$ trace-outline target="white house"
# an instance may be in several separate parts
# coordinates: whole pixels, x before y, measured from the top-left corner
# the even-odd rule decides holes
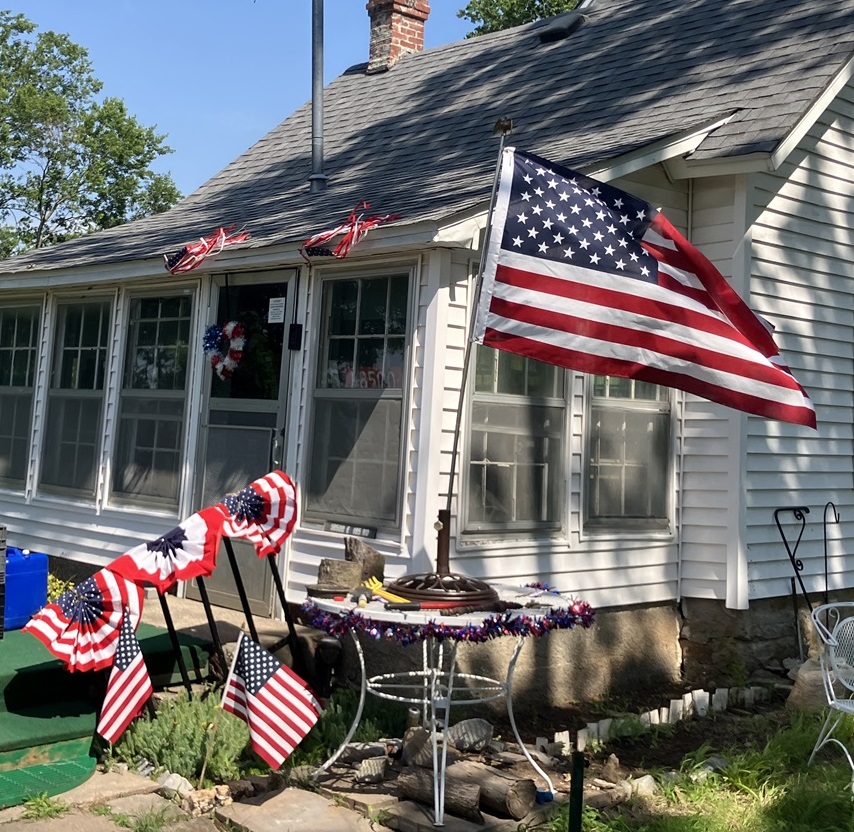
[[[462,414],[452,512],[452,569],[488,581],[547,582],[596,606],[603,649],[639,656],[666,675],[712,667],[733,644],[746,668],[796,650],[790,595],[793,570],[774,520],[775,509],[810,508],[798,554],[809,591],[824,591],[824,506],[832,501],[842,520],[826,527],[830,591],[854,587],[854,560],[847,550],[854,520],[854,244],[854,0],[812,0],[782,5],[771,0],[596,0],[565,16],[421,52],[429,0],[370,0],[371,57],[324,88],[323,168],[312,154],[310,102],[288,118],[202,187],[164,214],[0,262],[0,515],[12,544],[99,566],[277,466],[299,484],[300,520],[280,563],[290,601],[301,602],[322,558],[341,557],[347,534],[371,534],[391,576],[430,570],[436,559],[436,513],[446,505],[457,411]],[[486,349],[476,350],[467,389],[460,391],[472,295],[499,147],[492,128],[502,116],[514,121],[510,143],[617,185],[656,204],[707,255],[755,310],[772,323],[782,355],[817,407],[818,430],[753,417],[692,396],[627,380],[589,377]],[[344,220],[360,199],[401,218],[376,227],[343,258],[301,256],[305,239]],[[163,255],[231,223],[252,235],[182,276],[164,270]],[[247,332],[246,354],[229,380],[215,375],[201,346],[208,325],[238,320]],[[260,567],[249,582],[256,610],[277,614],[267,576]],[[229,604],[229,582],[216,571],[210,582],[219,603]]]

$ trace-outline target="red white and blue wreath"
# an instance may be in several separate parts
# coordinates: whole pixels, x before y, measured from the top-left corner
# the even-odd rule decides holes
[[[237,321],[230,321],[221,327],[216,324],[209,326],[205,332],[203,340],[203,350],[210,360],[211,366],[221,380],[230,378],[239,365],[243,357],[246,344],[246,336],[244,326]]]

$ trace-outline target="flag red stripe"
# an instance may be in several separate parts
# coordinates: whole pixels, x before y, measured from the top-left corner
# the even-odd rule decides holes
[[[577,280],[571,272],[565,272],[565,277],[557,277],[534,271],[500,265],[497,270],[491,312],[502,291],[502,285],[511,286],[530,292],[540,292],[545,296],[542,304],[536,304],[537,298],[531,297],[528,301],[532,307],[546,310],[554,308],[554,297],[578,301],[601,307],[604,314],[610,319],[615,312],[627,312],[634,316],[650,319],[650,326],[658,330],[667,329],[662,324],[685,327],[703,334],[713,335],[741,345],[754,354],[756,350],[751,341],[716,313],[698,310],[662,299],[657,295],[650,297],[639,294],[638,281],[632,278],[609,278],[608,283],[625,283],[625,287],[601,286],[590,283],[582,269]],[[637,321],[639,327],[644,321]]]
[[[614,343],[658,354],[674,361],[701,366],[700,370],[711,370],[750,377],[754,381],[800,391],[799,386],[792,376],[778,368],[769,361],[756,361],[700,346],[699,338],[683,341],[664,335],[658,335],[652,328],[644,329],[599,322],[589,318],[581,318],[538,307],[515,303],[493,296],[490,312],[494,315],[593,340],[604,344]],[[492,320],[493,327],[504,329],[497,321]],[[694,329],[691,334],[702,336],[702,332]],[[518,334],[512,328],[509,334]]]
[[[678,388],[710,400],[754,414],[810,426],[815,424],[814,413],[811,408],[799,405],[790,405],[743,393],[733,389],[718,387],[706,381],[700,381],[687,375],[671,372],[628,360],[617,359],[544,344],[541,342],[487,328],[483,344],[592,374],[621,376]]]
[[[123,674],[127,677],[120,680],[120,686],[112,696],[110,692],[116,683],[112,681],[105,700],[97,731],[102,736],[108,741],[112,743],[118,739],[133,719],[137,716],[152,692],[152,686],[141,653]]]

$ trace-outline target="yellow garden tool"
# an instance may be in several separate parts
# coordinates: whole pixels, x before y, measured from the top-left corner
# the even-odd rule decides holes
[[[382,583],[374,576],[366,580],[364,584],[372,593],[381,597],[388,601],[396,603],[408,603],[410,600],[386,591],[383,587]]]

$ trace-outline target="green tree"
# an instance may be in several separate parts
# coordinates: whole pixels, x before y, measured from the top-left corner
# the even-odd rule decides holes
[[[182,197],[170,176],[153,172],[149,167],[156,158],[172,152],[156,129],[143,126],[129,114],[122,100],[115,98],[98,99],[103,84],[94,77],[87,51],[62,34],[49,31],[35,34],[37,26],[22,15],[0,9],[0,257],[44,246],[166,210]]]
[[[498,31],[540,19],[550,17],[575,8],[580,0],[471,0],[465,7],[457,13],[458,17],[466,19],[473,23],[477,24],[475,29],[466,36],[473,37]]]

